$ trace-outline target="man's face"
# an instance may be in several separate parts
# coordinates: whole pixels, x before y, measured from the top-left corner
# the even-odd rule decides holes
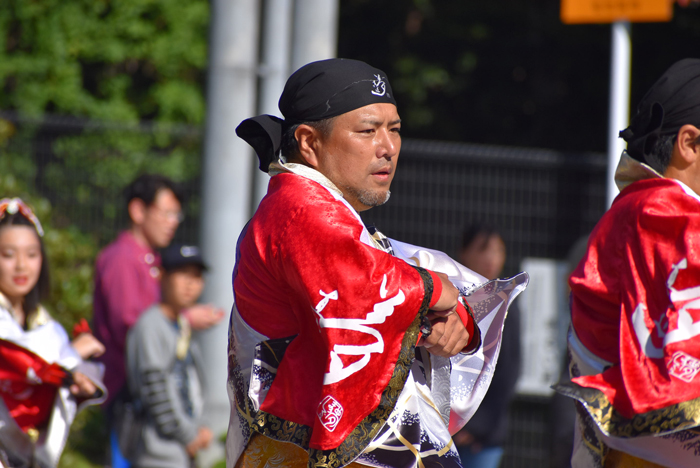
[[[142,227],[144,235],[153,248],[163,248],[168,246],[173,238],[182,216],[180,203],[171,190],[167,189],[162,189],[157,192],[155,199],[152,204],[147,206],[145,210]]]
[[[401,146],[400,128],[401,122],[396,107],[392,104],[381,103],[369,105],[338,116],[334,120],[332,130],[328,136],[320,139],[318,149],[318,170],[336,185],[342,192],[346,200],[359,212],[384,203],[388,200],[390,186],[393,179]]]

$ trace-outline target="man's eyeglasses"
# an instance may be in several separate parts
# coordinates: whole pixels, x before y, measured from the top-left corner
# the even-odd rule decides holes
[[[170,211],[162,209],[156,206],[149,207],[154,210],[162,217],[168,220],[172,221],[176,221],[179,223],[183,223],[185,216],[181,211]]]

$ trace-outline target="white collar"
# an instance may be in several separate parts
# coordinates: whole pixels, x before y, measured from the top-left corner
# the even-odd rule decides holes
[[[665,178],[661,174],[646,164],[636,160],[629,155],[627,151],[623,151],[615,173],[615,182],[619,190],[621,191],[634,182],[641,180],[656,178]],[[684,183],[676,179],[668,178],[680,185],[686,194],[694,198],[700,202],[700,196]]]
[[[627,151],[623,151],[614,176],[615,183],[620,191],[636,181],[654,178],[663,178],[663,176],[646,164],[636,160],[629,155]]]
[[[278,161],[270,164],[268,173],[271,177],[281,173],[293,173],[314,181],[325,187],[338,195],[342,198],[344,198],[342,193],[333,182],[332,182],[320,172],[310,167],[301,164],[293,163],[287,163],[280,159]]]

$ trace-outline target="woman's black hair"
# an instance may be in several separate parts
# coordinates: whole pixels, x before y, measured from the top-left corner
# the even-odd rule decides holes
[[[488,243],[489,239],[495,235],[499,236],[502,240],[502,236],[496,228],[487,224],[475,224],[468,226],[464,229],[460,249],[466,249],[472,245],[477,239],[482,239],[482,245],[478,246],[479,250],[484,250]]]
[[[6,214],[0,221],[0,230],[9,226],[30,226],[39,240],[42,259],[42,263],[38,280],[34,286],[24,298],[23,305],[25,315],[32,313],[37,309],[41,301],[48,299],[50,292],[50,284],[48,260],[45,251],[43,240],[39,235],[34,224],[22,214],[20,212],[13,214]]]

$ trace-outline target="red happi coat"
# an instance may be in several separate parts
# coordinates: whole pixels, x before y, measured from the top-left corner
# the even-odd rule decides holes
[[[309,448],[327,450],[337,448],[364,418],[378,407],[383,394],[389,385],[402,349],[402,343],[410,330],[414,345],[421,313],[426,313],[431,298],[432,284],[429,274],[361,241],[363,226],[357,214],[344,202],[316,182],[294,174],[286,173],[272,177],[266,196],[239,241],[234,284],[236,306],[245,323],[269,340],[295,336],[285,351],[273,382],[260,407],[261,411],[310,428]],[[352,351],[370,345],[373,352]]]
[[[613,426],[627,426],[618,435],[628,437],[637,433],[671,432],[681,428],[695,426],[700,420],[699,410],[685,407],[680,410],[672,408],[700,397],[700,201],[689,188],[671,179],[656,178],[638,181],[624,189],[590,235],[588,252],[570,278],[572,294],[572,324],[577,336],[588,351],[613,364],[602,373],[573,379],[580,386],[601,391],[623,419],[605,411],[591,412],[591,408],[604,409],[604,405],[588,404],[589,411],[599,423],[609,424],[606,429],[614,434]],[[648,428],[650,418],[640,419],[644,424],[636,424],[634,418],[639,415],[660,417]]]

